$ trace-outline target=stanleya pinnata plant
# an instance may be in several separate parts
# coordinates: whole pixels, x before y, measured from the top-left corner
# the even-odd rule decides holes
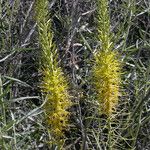
[[[109,117],[112,115],[116,108],[118,102],[119,92],[120,94],[119,89],[121,80],[120,76],[121,72],[121,67],[120,62],[118,58],[118,54],[113,48],[113,44],[112,40],[113,37],[110,30],[110,20],[108,8],[108,1],[106,0],[97,0],[97,26],[98,34],[97,38],[100,44],[100,48],[98,49],[94,55],[94,61],[95,59],[93,70],[94,83],[95,89],[97,93],[97,97],[99,104],[100,113],[103,114],[107,115]]]
[[[59,67],[58,60],[58,56],[56,46],[54,41],[52,28],[51,23],[51,19],[49,19],[48,6],[48,0],[37,0],[36,3],[35,9],[36,13],[36,19],[38,27],[40,45],[42,50],[41,54],[42,60],[41,59],[42,70],[42,74],[43,74],[41,87],[43,95],[45,96],[46,101],[44,107],[45,112],[46,116],[46,120],[48,127],[48,129],[52,139],[53,144],[60,144],[60,142],[62,146],[64,136],[64,132],[67,128],[68,126],[68,122],[69,112],[67,111],[70,106],[71,106],[70,97],[68,93],[68,85],[63,73],[62,69]]]

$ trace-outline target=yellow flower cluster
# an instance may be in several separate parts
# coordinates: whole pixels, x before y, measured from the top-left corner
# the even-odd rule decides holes
[[[41,55],[42,55],[42,64],[43,81],[41,86],[42,90],[43,93],[46,99],[46,102],[44,106],[45,110],[46,117],[46,121],[48,125],[48,129],[50,132],[51,137],[53,142],[57,144],[61,142],[64,135],[64,129],[65,131],[68,125],[68,120],[69,112],[66,110],[70,107],[71,103],[69,100],[69,95],[67,91],[68,89],[68,85],[61,68],[58,65],[58,57],[56,47],[54,42],[53,41],[53,33],[51,30],[51,21],[48,17],[48,0],[37,0],[36,5],[36,18],[38,26],[39,32],[39,38],[42,49]]]
[[[107,0],[98,0],[98,39],[101,45],[100,44],[100,48],[98,51],[94,56],[95,62],[93,69],[94,82],[95,88],[97,92],[97,98],[100,105],[100,109],[101,113],[107,115],[107,116],[111,116],[111,115],[115,109],[118,102],[119,90],[119,86],[121,81],[120,77],[120,73],[121,69],[120,62],[117,57],[117,53],[114,51],[112,51],[113,44],[111,41],[112,38],[110,30],[110,22],[108,8],[108,4]]]
[[[69,113],[70,112],[66,111],[69,107],[70,105],[69,96],[67,90],[68,86],[67,84],[60,68],[55,69],[57,70],[51,71],[47,68],[47,69],[43,71],[43,83],[42,87],[43,91],[44,94],[45,92],[47,101],[45,105],[46,119],[48,124],[50,128],[50,131],[53,137],[55,137],[55,140],[61,140],[61,137],[62,139],[64,133],[62,132],[67,128],[68,122],[68,117]]]
[[[120,63],[117,58],[116,52],[112,51],[100,51],[99,53],[95,55],[95,66],[93,69],[95,87],[97,91],[97,96],[100,106],[101,113],[105,114],[109,116],[110,116],[115,109],[116,106],[118,102],[119,91],[120,79]]]

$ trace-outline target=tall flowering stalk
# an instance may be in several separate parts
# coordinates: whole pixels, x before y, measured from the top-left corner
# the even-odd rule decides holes
[[[95,64],[93,68],[94,83],[96,91],[97,91],[97,98],[100,105],[100,112],[110,117],[115,110],[116,106],[118,102],[119,90],[120,80],[121,82],[120,75],[120,71],[121,71],[120,67],[120,63],[118,59],[118,55],[116,51],[113,50],[112,33],[111,35],[110,26],[110,21],[108,7],[108,1],[106,0],[98,0],[97,4],[98,6],[98,39],[100,43],[100,48],[94,55],[95,60]]]
[[[68,86],[65,78],[61,68],[59,67],[58,62],[58,57],[57,50],[55,44],[53,40],[53,33],[51,29],[51,19],[48,19],[48,0],[37,0],[36,3],[36,17],[39,33],[39,39],[42,50],[41,54],[42,58],[42,70],[43,76],[42,80],[43,80],[41,88],[44,95],[45,95],[46,101],[45,105],[44,105],[46,117],[46,121],[48,125],[48,129],[52,138],[52,140],[55,144],[59,144],[64,140],[62,140],[64,136],[64,131],[67,127],[68,123],[68,117],[69,113],[67,110],[70,106],[69,95],[67,91],[68,90]]]

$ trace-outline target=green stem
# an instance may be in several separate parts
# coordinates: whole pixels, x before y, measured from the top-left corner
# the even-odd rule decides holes
[[[111,118],[109,116],[108,121],[108,150],[111,150],[112,148],[112,142],[111,137],[112,139],[112,133],[111,122]]]
[[[142,108],[143,105],[145,101],[149,99],[150,97],[150,90],[149,90],[146,96],[142,99],[141,98],[141,102],[140,100],[139,102],[133,113],[131,118],[133,118],[136,114],[140,108]]]
[[[141,126],[142,126],[148,122],[150,121],[150,115],[149,113],[148,117],[144,118],[142,121]]]
[[[140,130],[141,124],[141,120],[142,112],[141,110],[139,116],[138,120],[138,124],[136,130],[135,137],[134,135],[134,140],[132,144],[132,145],[133,150],[136,144],[137,138]]]
[[[4,101],[2,96],[1,98],[1,106],[2,104],[1,108],[2,120],[2,121],[5,126],[6,124],[6,115]],[[2,83],[1,74],[0,75],[0,95],[3,95],[3,87]]]
[[[2,120],[0,121],[2,122],[0,128],[0,142],[2,145],[2,147],[5,147],[5,143],[2,136],[2,130],[1,132],[2,126],[6,126],[6,115],[4,101],[2,96],[0,99],[1,103],[0,101],[1,105],[1,110],[0,108],[1,116]],[[1,77],[1,73],[0,76],[0,96],[4,95],[3,94],[3,86]]]

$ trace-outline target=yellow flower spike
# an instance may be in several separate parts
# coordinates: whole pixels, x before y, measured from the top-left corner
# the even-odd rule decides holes
[[[100,53],[95,56],[96,61],[93,70],[94,80],[95,78],[94,82],[97,92],[97,97],[100,104],[101,111],[102,113],[107,115],[110,116],[115,108],[118,102],[119,91],[120,79],[120,63],[117,59],[116,56],[117,56],[115,52],[113,51],[106,52],[104,51],[100,51]]]
[[[120,76],[121,74],[121,67],[120,62],[118,59],[118,53],[112,50],[113,44],[111,40],[112,39],[112,35],[110,31],[110,22],[108,8],[108,1],[106,0],[98,0],[97,5],[98,3],[98,39],[100,42],[101,46],[98,52],[94,55],[95,63],[93,69],[93,73],[95,89],[97,93],[97,97],[100,107],[100,112],[110,117],[115,110],[118,102],[120,84],[121,80]]]
[[[51,137],[52,141],[49,143],[56,144],[60,147],[62,146],[63,142],[64,134],[64,130],[66,130],[68,126],[68,121],[69,113],[67,110],[71,105],[71,103],[69,99],[70,97],[68,93],[68,86],[65,78],[61,68],[59,67],[58,63],[58,59],[56,47],[54,42],[53,41],[53,33],[51,30],[51,21],[48,17],[48,0],[37,0],[36,3],[36,17],[39,33],[39,40],[41,45],[42,51],[41,53],[42,57],[42,71],[43,75],[41,87],[43,93],[46,99],[46,102],[44,106],[46,116],[46,120]]]

